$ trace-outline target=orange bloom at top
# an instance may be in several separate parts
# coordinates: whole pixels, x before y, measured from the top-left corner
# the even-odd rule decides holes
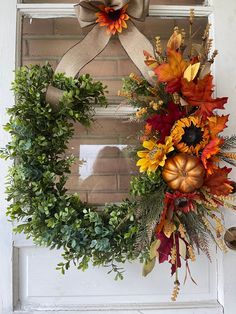
[[[127,25],[126,21],[129,19],[129,15],[126,12],[128,5],[125,5],[122,9],[116,10],[115,10],[111,7],[99,6],[100,10],[100,12],[96,13],[97,18],[96,22],[101,26],[106,26],[107,28],[107,33],[115,35],[117,32],[121,33],[123,29],[127,29]]]

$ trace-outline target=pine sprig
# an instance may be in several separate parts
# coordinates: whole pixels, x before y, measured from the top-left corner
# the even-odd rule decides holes
[[[236,160],[223,155],[224,154],[219,154],[219,156],[221,160],[226,162],[230,164],[231,165],[236,167]]]
[[[231,135],[233,136],[229,136],[223,137],[224,141],[223,145],[221,146],[221,150],[226,151],[233,149],[235,149],[236,147],[236,135]]]
[[[209,233],[206,229],[204,223],[201,218],[201,215],[195,212],[191,212],[187,214],[182,213],[179,217],[179,218],[181,222],[184,226],[186,230],[186,234],[188,235],[189,239],[191,245],[195,245],[195,247],[203,252],[208,256],[209,260],[211,259],[210,255],[209,246]]]
[[[159,190],[154,193],[143,196],[139,202],[138,206],[139,210],[137,219],[139,219],[139,224],[136,241],[135,245],[136,247],[136,251],[142,251],[145,246],[149,246],[153,236],[153,233],[158,222],[159,222],[160,216],[164,208],[164,195],[166,188],[164,184],[157,189]]]

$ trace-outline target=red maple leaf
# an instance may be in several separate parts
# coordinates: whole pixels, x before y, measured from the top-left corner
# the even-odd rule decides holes
[[[159,143],[164,143],[165,141],[165,137],[169,135],[172,127],[176,120],[178,120],[184,116],[184,112],[180,111],[177,105],[172,102],[171,102],[167,105],[167,109],[166,113],[153,115],[153,116],[146,120],[147,123],[152,126],[152,129],[157,130],[160,135]]]
[[[163,232],[161,232],[156,234],[156,238],[161,241],[160,247],[158,248],[159,256],[159,263],[162,263],[166,261],[170,261],[168,262],[171,263],[171,254],[174,243],[173,237],[168,238]],[[180,268],[181,266],[181,262],[179,250],[179,234],[175,234],[176,251],[176,257],[177,259],[175,264],[172,264],[171,271],[172,276],[176,271],[177,267]]]
[[[219,168],[211,175],[207,177],[204,183],[204,187],[205,185],[213,195],[221,196],[222,195],[226,196],[230,194],[232,191],[233,190],[232,183],[228,178],[228,174],[230,173],[232,169],[230,168],[225,167],[223,168]]]
[[[224,109],[224,105],[228,99],[227,97],[217,98],[216,99],[212,98],[213,88],[213,76],[209,74],[202,79],[191,81],[190,82],[182,78],[181,83],[181,90],[184,97],[187,102],[193,106],[197,106],[198,108],[196,114],[198,114],[205,118],[212,116],[214,109]]]

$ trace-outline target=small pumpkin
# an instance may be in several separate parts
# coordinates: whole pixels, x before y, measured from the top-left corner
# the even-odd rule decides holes
[[[170,188],[174,190],[177,190],[183,193],[190,193],[198,189],[203,185],[205,173],[205,170],[201,162],[197,157],[187,154],[183,153],[179,153],[169,158],[166,162],[162,172],[163,178]]]

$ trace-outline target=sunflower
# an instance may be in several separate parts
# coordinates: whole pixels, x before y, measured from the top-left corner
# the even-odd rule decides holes
[[[194,116],[183,118],[177,121],[174,125],[171,132],[171,136],[175,147],[181,152],[190,154],[194,154],[198,155],[199,151],[203,150],[206,145],[208,144],[209,140],[209,131],[206,126],[202,121],[200,117]]]
[[[153,140],[144,141],[142,146],[148,150],[140,151],[138,151],[137,154],[140,158],[137,163],[138,164],[136,165],[140,167],[140,172],[155,172],[158,167],[161,166],[163,167],[165,165],[165,161],[167,157],[166,155],[170,152],[174,150],[172,141],[171,137],[166,137],[165,144],[158,144]]]
[[[96,22],[101,26],[106,26],[107,28],[107,33],[115,35],[117,31],[118,32],[121,33],[122,29],[126,29],[127,27],[127,23],[125,22],[129,19],[129,15],[126,12],[128,5],[126,5],[122,8],[118,10],[113,10],[115,9],[111,7],[107,7],[102,5],[103,6],[99,6],[100,10],[100,11],[96,13],[97,18]]]

